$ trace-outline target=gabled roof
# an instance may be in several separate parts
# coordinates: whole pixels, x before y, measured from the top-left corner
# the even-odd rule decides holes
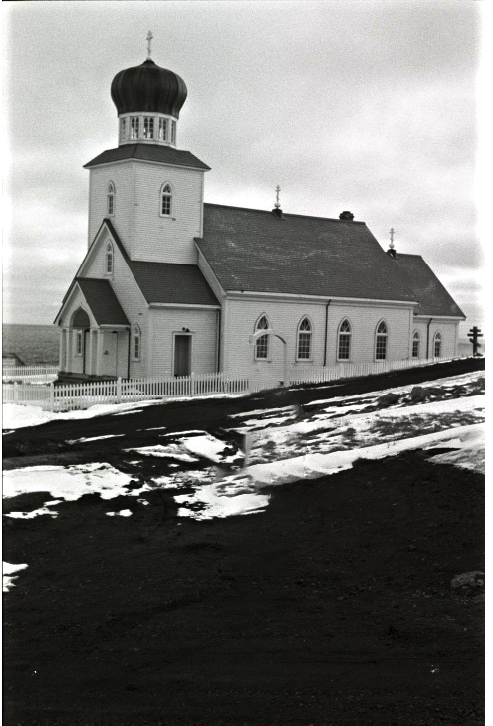
[[[88,168],[102,164],[126,160],[133,159],[155,162],[184,167],[206,170],[211,168],[188,151],[178,150],[172,147],[153,144],[137,144],[125,144],[116,148],[106,150],[83,166]]]
[[[281,219],[271,212],[209,204],[204,204],[204,238],[195,241],[224,289],[230,291],[251,291],[332,297],[362,298],[379,300],[408,301],[416,300],[407,278],[383,250],[364,222],[284,214]]]
[[[218,301],[199,267],[193,264],[176,264],[130,261],[129,266],[144,297],[149,304],[158,303],[194,305],[208,305],[219,306]]]
[[[104,219],[95,237],[95,241],[99,238],[102,228],[106,226],[119,250],[125,262],[128,266],[145,300],[149,304],[208,305],[219,306],[218,300],[212,291],[201,270],[197,265],[182,265],[162,263],[132,261],[129,256],[115,228],[109,219]],[[57,315],[57,320],[75,284],[85,280],[87,291],[94,279],[80,274],[86,261],[94,248],[94,241],[63,299],[61,308]],[[120,305],[109,280],[105,278],[96,282],[106,282],[119,305]],[[96,289],[91,289],[88,294],[93,294],[96,306],[98,295]],[[107,324],[117,324],[115,320],[111,320]],[[101,287],[100,295],[104,295]],[[98,324],[104,324],[98,320]]]
[[[129,322],[113,289],[107,279],[75,277],[75,281],[79,286],[91,310],[98,325],[129,325]]]
[[[396,264],[406,274],[409,286],[413,289],[415,296],[420,303],[414,312],[418,315],[466,317],[431,269],[420,255],[397,254]]]

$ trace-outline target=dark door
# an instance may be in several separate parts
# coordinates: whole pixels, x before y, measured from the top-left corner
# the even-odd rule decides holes
[[[191,336],[187,335],[175,335],[174,362],[174,376],[189,376],[191,373]]]

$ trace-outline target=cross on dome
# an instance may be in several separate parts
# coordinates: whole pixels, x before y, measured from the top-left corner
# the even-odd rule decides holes
[[[151,42],[153,38],[153,36],[150,30],[149,30],[146,37],[147,43],[147,47],[148,53],[147,58],[150,59],[151,55]]]

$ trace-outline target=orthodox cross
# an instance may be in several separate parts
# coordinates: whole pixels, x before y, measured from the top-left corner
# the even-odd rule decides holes
[[[147,35],[146,37],[148,49],[148,59],[150,59],[151,55],[151,41],[153,38],[153,36],[150,30],[149,30]]]
[[[390,230],[390,249],[394,249],[395,245],[394,244],[394,237],[395,231],[393,227]]]
[[[275,208],[280,208],[279,194],[281,190],[280,186],[278,185],[277,184],[276,191],[276,199]]]

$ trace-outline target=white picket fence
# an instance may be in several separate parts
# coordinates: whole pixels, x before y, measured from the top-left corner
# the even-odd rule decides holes
[[[40,366],[10,366],[2,368],[2,381],[6,382],[18,380],[27,383],[46,383],[56,380],[58,373],[58,366],[38,365]]]
[[[172,377],[166,378],[105,381],[73,384],[39,386],[19,383],[3,384],[3,399],[5,403],[13,403],[39,405],[45,409],[53,411],[66,411],[85,408],[100,403],[120,403],[163,398],[190,397],[211,394],[244,394],[250,391],[248,377],[219,374],[200,374],[187,377]]]
[[[52,383],[45,385],[35,385],[27,383],[3,383],[3,399],[5,403],[13,403],[38,405],[45,409],[53,411],[66,411],[87,408],[95,404],[129,402],[153,399],[222,394],[246,394],[277,387],[280,381],[251,378],[224,373],[194,374],[188,377],[170,377],[164,378],[104,381],[75,384],[56,385]],[[454,358],[391,361],[355,364],[342,364],[330,366],[293,366],[290,371],[290,380],[284,385],[293,385],[328,382],[341,379],[373,375],[454,360]]]
[[[293,385],[307,383],[319,383],[328,382],[340,379],[376,375],[396,370],[402,370],[420,366],[424,366],[454,360],[454,358],[430,358],[428,359],[418,359],[391,361],[382,361],[354,364],[346,364],[342,363],[330,366],[292,366],[290,372],[290,384]]]

